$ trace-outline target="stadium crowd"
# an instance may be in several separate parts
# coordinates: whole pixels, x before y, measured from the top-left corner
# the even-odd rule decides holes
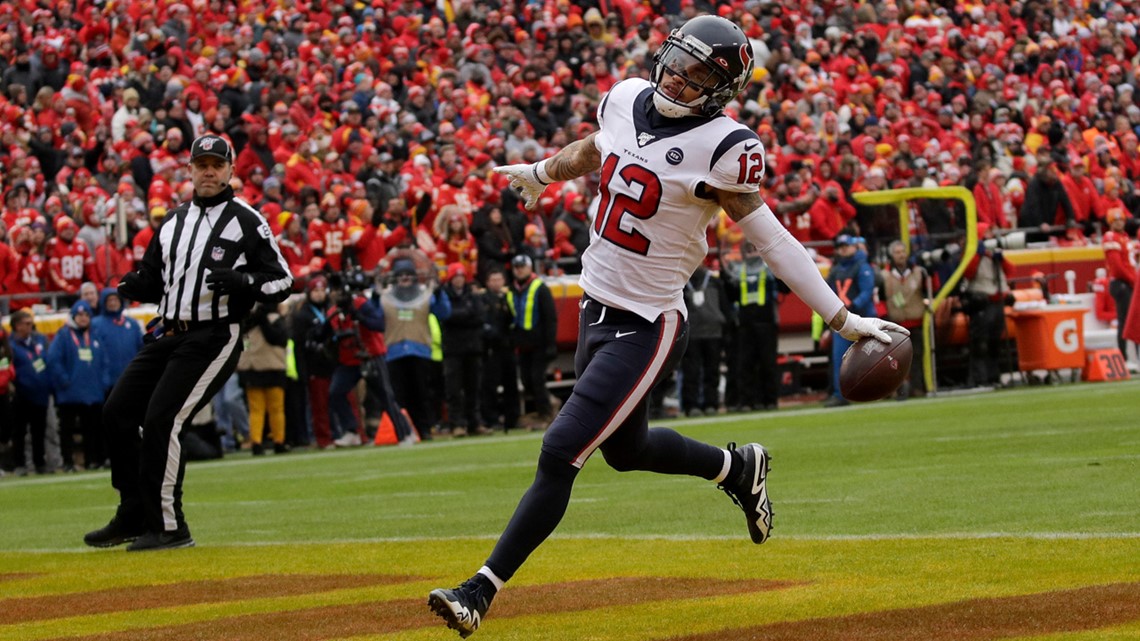
[[[145,248],[170,204],[189,197],[188,148],[194,137],[212,132],[231,140],[236,152],[234,189],[268,219],[297,281],[296,307],[279,311],[287,320],[322,286],[353,301],[368,294],[348,285],[357,271],[387,278],[397,260],[410,258],[426,288],[485,286],[493,273],[512,283],[512,258],[525,255],[540,276],[577,271],[576,259],[588,244],[593,177],[550,187],[534,212],[526,211],[492,166],[538,160],[597,128],[594,113],[603,93],[626,76],[648,77],[654,53],[672,28],[700,12],[716,12],[737,22],[752,40],[757,60],[753,83],[727,111],[759,133],[767,153],[763,195],[795,236],[826,257],[840,233],[863,237],[870,260],[889,266],[888,244],[907,233],[919,251],[962,233],[965,214],[954,201],[923,201],[902,231],[895,209],[861,206],[852,194],[895,187],[961,185],[974,192],[980,221],[996,230],[1027,229],[1032,239],[1063,244],[1085,243],[1121,216],[1126,240],[1135,234],[1140,207],[1140,104],[1135,100],[1140,16],[1134,2],[959,2],[905,1],[701,2],[696,0],[568,2],[378,0],[368,3],[242,1],[22,2],[0,4],[0,296],[0,313],[51,301],[73,318],[82,283],[113,288]],[[724,217],[709,229],[712,271],[739,257],[739,236]]]

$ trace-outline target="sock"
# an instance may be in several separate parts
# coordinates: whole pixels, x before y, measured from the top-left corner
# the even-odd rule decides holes
[[[720,472],[716,477],[712,479],[713,482],[719,484],[723,483],[730,474],[732,469],[733,457],[731,453],[727,450],[722,450],[724,460],[722,468]]]
[[[724,450],[729,459],[729,468],[725,479],[736,479],[742,471],[744,462],[741,456],[734,451]]]
[[[494,585],[496,592],[502,589],[504,585],[504,581],[497,576],[489,567],[483,565],[476,574],[486,577]]]

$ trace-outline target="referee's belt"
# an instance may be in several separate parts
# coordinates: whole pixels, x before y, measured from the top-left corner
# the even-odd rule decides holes
[[[168,335],[181,334],[217,326],[222,323],[216,320],[204,321],[188,321],[164,319],[161,321],[163,329],[163,335]]]

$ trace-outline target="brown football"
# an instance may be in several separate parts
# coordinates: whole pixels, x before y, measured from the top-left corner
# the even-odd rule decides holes
[[[908,377],[913,355],[910,337],[896,331],[888,331],[893,343],[886,344],[870,337],[864,337],[850,346],[843,356],[839,372],[840,390],[844,398],[852,401],[863,402],[879,400],[893,393]]]

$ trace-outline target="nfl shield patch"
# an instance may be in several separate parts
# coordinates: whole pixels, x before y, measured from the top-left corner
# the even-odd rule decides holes
[[[211,251],[211,260],[216,262],[220,261],[224,258],[225,254],[225,249],[219,246],[215,246]]]

